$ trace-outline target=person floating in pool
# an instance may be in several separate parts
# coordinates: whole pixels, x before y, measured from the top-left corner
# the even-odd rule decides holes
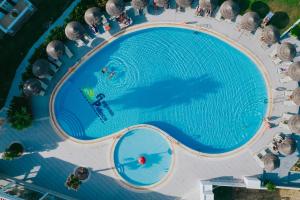
[[[115,71],[111,71],[108,77],[108,79],[111,79],[115,76],[116,72]]]
[[[108,67],[103,67],[101,70],[101,71],[104,75],[107,71],[108,73]]]

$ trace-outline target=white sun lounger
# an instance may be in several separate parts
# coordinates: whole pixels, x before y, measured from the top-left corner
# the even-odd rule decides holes
[[[45,91],[43,90],[41,90],[39,94],[39,96],[44,96],[45,95]]]
[[[283,74],[287,73],[288,69],[288,67],[286,66],[282,67],[279,67],[277,70],[277,71],[279,74]]]
[[[277,55],[277,48],[274,48],[270,55],[271,58],[275,58]]]
[[[218,11],[215,17],[216,20],[221,21],[222,17],[221,13],[222,12]]]
[[[289,130],[289,128],[287,124],[283,122],[288,120],[295,114],[287,113],[283,113],[283,116],[282,114],[281,119],[279,123],[279,127],[282,128]]]
[[[284,100],[284,105],[289,106],[295,106],[296,105],[293,101],[289,100],[285,101]]]
[[[76,40],[77,46],[78,47],[86,46],[85,45],[85,43],[81,40]]]
[[[50,64],[50,68],[53,72],[57,73],[56,72],[60,69],[56,67],[57,66],[51,65]]]
[[[273,62],[277,65],[281,63],[282,61],[279,57],[275,57],[275,59],[273,59]]]
[[[292,90],[287,90],[285,91],[284,92],[284,96],[287,97],[291,96],[293,92]]]
[[[254,155],[254,159],[257,161],[258,165],[262,168],[264,168],[264,164],[262,160],[263,156],[265,156],[267,154],[268,150],[268,148],[265,148],[258,153]]]
[[[73,57],[73,54],[67,46],[65,44],[65,51],[66,55],[70,58]]]
[[[41,84],[42,89],[46,91],[46,90],[48,86],[48,85],[43,82],[44,81],[39,80]]]
[[[59,60],[53,60],[53,61],[57,66],[61,66],[62,64],[63,63]]]
[[[293,80],[288,76],[284,76],[286,77],[280,79],[280,81],[279,79],[280,83],[287,83]]]

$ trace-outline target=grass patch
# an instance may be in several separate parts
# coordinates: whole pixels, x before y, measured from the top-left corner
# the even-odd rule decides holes
[[[71,0],[31,0],[32,3],[37,7],[37,11],[31,17],[13,37],[6,35],[0,41],[0,61],[1,59],[0,68],[0,108],[4,105],[6,97],[10,88],[13,79],[17,68],[24,57],[28,51],[32,46],[39,38],[48,28],[50,23],[54,22],[64,11],[73,1]]]
[[[295,22],[300,18],[300,1],[298,0],[249,0],[251,1],[250,5],[251,5],[248,10],[252,10],[258,12],[258,14],[262,17],[263,17],[267,14],[269,10],[273,12],[275,14],[272,19],[270,23],[277,27],[281,32],[283,32]]]

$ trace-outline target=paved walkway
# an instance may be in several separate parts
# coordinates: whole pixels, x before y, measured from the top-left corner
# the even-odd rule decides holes
[[[200,180],[216,178],[240,178],[260,174],[262,170],[253,158],[253,153],[258,152],[271,141],[274,134],[280,131],[289,132],[278,127],[266,131],[259,139],[236,154],[217,158],[209,158],[194,154],[179,146],[175,145],[175,157],[176,161],[173,173],[164,184],[147,192],[137,192],[124,188],[117,179],[112,170],[112,164],[109,159],[113,138],[102,142],[87,145],[77,144],[59,137],[53,130],[48,119],[49,115],[48,106],[50,93],[54,86],[70,66],[74,65],[78,60],[64,58],[64,65],[52,82],[46,96],[33,98],[34,112],[37,119],[31,127],[21,132],[16,131],[5,125],[0,131],[0,149],[2,153],[9,143],[16,140],[21,141],[25,146],[28,153],[19,159],[11,161],[0,160],[0,171],[5,174],[80,199],[156,199],[188,199],[189,194],[196,193]],[[187,9],[185,13],[177,13],[174,8],[154,15],[149,14],[145,17],[134,17],[135,24],[144,23],[167,22],[194,22],[194,26],[201,26],[218,32],[242,45],[248,49],[262,61],[271,78],[271,85],[273,89],[283,85],[279,83],[279,76],[276,72],[277,68],[273,63],[268,55],[272,52],[272,48],[268,49],[263,48],[259,42],[258,35],[241,34],[233,23],[208,18],[194,17],[193,9]],[[90,180],[82,185],[78,192],[68,191],[64,185],[66,179],[76,166],[88,166],[92,172]],[[279,97],[283,94],[275,93],[272,95],[277,98],[272,111],[272,116],[281,116],[284,111],[298,112],[298,106],[285,107]],[[76,48],[72,42],[68,43],[76,58],[80,58],[92,48],[87,47]],[[92,42],[92,47],[109,38],[110,34],[103,34]],[[290,162],[284,163],[279,170],[282,177],[287,175],[287,168]],[[291,82],[283,86],[289,89],[293,89],[298,86],[296,82]],[[298,158],[298,152],[288,158],[281,158],[289,160]],[[129,9],[129,15],[133,17],[133,11]],[[118,30],[116,25],[112,30]]]

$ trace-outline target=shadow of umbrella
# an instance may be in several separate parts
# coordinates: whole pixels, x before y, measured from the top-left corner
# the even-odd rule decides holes
[[[251,9],[251,10],[257,13],[259,13],[257,14],[261,17],[259,18],[264,18],[270,10],[269,6],[265,3],[261,1],[257,1],[253,3],[252,2]]]
[[[290,19],[287,13],[280,11],[279,12],[275,12],[273,17],[271,18],[270,23],[271,24],[275,26],[276,28],[281,29],[285,28],[288,25],[290,21]]]

